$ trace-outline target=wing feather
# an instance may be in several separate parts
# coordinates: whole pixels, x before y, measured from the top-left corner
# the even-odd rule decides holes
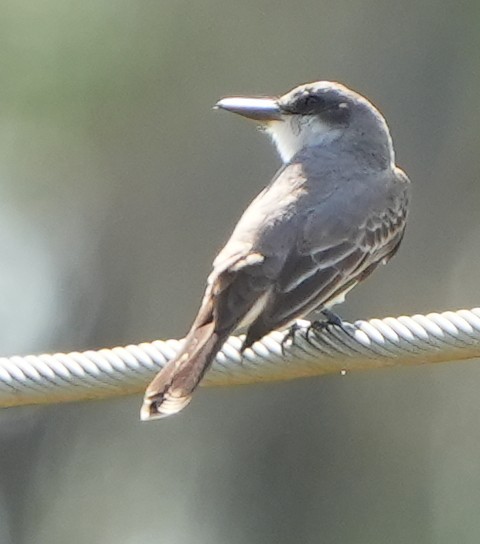
[[[317,251],[313,250],[309,255],[301,254],[298,250],[290,254],[281,272],[264,310],[248,330],[245,348],[273,329],[285,327],[297,318],[310,312],[317,308],[327,307],[357,284],[371,274],[378,264],[387,262],[397,250],[404,233],[406,214],[406,202],[400,203],[399,209],[388,209],[380,213],[373,213],[352,235],[350,240],[342,240],[336,245]]]

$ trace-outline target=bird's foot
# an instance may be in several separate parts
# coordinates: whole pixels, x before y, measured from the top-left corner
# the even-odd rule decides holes
[[[293,344],[294,346],[296,332],[302,328],[297,322],[294,322],[289,328],[285,334],[281,342],[281,349],[283,357],[285,354],[285,347],[288,345],[292,346]]]
[[[341,330],[350,335],[355,331],[355,326],[348,322],[343,320],[340,316],[332,311],[327,309],[324,309],[319,312],[326,318],[323,320],[316,320],[312,321],[306,332],[307,341],[311,332],[322,332],[326,330],[328,331],[332,326],[340,328]]]

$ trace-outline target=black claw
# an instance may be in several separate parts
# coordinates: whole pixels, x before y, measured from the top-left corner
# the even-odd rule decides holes
[[[318,320],[312,321],[306,332],[306,337],[308,341],[311,330],[318,333],[327,330],[327,331],[333,326],[340,328],[343,331],[348,334],[352,334],[352,329],[356,328],[352,324],[348,322],[343,320],[339,315],[327,309],[324,309],[320,311],[326,319],[324,320]]]
[[[324,309],[320,312],[325,316],[326,320],[325,323],[328,325],[335,325],[341,328],[343,328],[343,327],[346,322],[337,314],[332,311],[327,309]]]
[[[329,326],[329,322],[325,321],[316,320],[311,322],[306,331],[306,332],[305,336],[308,342],[311,343],[310,339],[312,331],[315,333],[319,333],[325,331],[323,330],[328,330]]]

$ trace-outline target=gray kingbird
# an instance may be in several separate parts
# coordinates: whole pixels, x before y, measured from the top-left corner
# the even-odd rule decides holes
[[[366,98],[338,83],[322,81],[299,86],[279,98],[253,98],[231,97],[220,100],[215,106],[256,121],[271,135],[284,164],[271,181],[246,209],[225,246],[214,261],[200,309],[177,356],[166,364],[147,388],[141,413],[142,421],[175,414],[188,404],[194,391],[228,336],[239,327],[246,327],[245,349],[271,331],[291,325],[295,320],[316,309],[325,310],[344,300],[346,293],[367,277],[380,264],[385,264],[397,251],[405,230],[409,197],[409,178],[396,166],[392,140],[384,117]]]

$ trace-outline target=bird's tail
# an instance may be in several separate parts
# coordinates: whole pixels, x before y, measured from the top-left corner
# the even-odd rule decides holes
[[[226,339],[230,331],[216,331],[214,320],[210,320],[200,325],[194,325],[185,340],[184,346],[175,358],[168,362],[166,366],[155,377],[146,390],[140,416],[142,420],[150,420],[165,417],[177,413],[189,404],[193,392],[196,388]]]

